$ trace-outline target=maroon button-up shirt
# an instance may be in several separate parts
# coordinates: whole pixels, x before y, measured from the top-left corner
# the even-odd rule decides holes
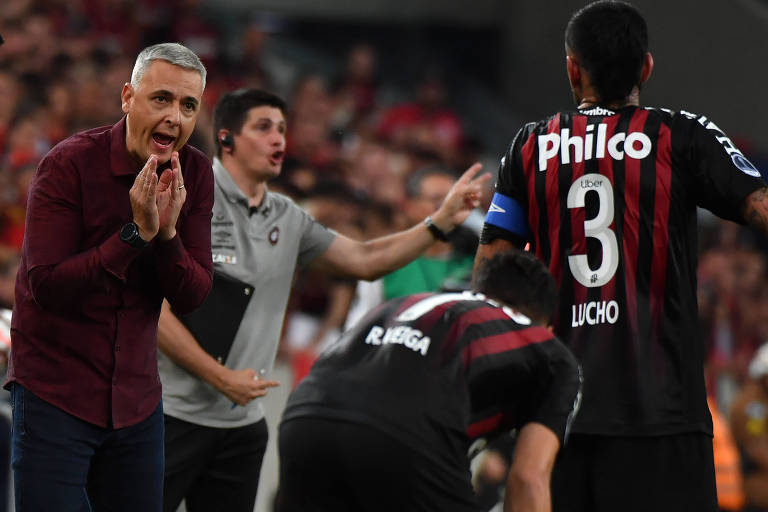
[[[210,161],[203,153],[187,145],[180,150],[180,162],[187,195],[177,223],[177,236],[168,241],[153,240],[144,250],[135,249],[119,239],[120,228],[132,219],[129,191],[139,170],[135,168],[125,146],[125,118],[115,125],[93,129],[75,135],[56,146],[42,160],[30,186],[24,244],[16,284],[12,326],[12,349],[6,385],[15,381],[54,406],[97,426],[119,428],[135,424],[152,414],[162,397],[157,367],[157,321],[164,296],[177,311],[189,311],[200,305],[212,284],[211,238],[210,231],[213,200],[213,179]]]

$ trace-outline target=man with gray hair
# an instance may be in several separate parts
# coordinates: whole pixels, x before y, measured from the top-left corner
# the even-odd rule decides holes
[[[205,83],[205,69],[195,54],[179,44],[165,43],[148,47],[139,54],[129,83],[124,84],[121,95],[123,117],[117,124],[77,133],[52,149],[41,161],[30,186],[24,246],[17,281],[12,326],[12,351],[6,386],[11,392],[13,412],[12,457],[17,511],[64,510],[161,511],[163,477],[163,415],[157,363],[157,323],[163,298],[180,311],[191,311],[201,303],[212,285],[210,222],[213,202],[213,179],[210,161],[203,153],[185,144],[194,129]]]

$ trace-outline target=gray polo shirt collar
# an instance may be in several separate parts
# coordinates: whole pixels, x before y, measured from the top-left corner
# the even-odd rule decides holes
[[[235,204],[239,204],[247,209],[249,208],[249,199],[237,185],[230,174],[226,169],[218,158],[214,157],[212,166],[215,177],[215,185],[219,187],[228,201]],[[258,207],[260,211],[271,204],[271,195],[266,185],[264,197],[261,203]]]

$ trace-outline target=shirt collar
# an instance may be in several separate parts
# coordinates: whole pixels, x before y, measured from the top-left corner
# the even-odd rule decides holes
[[[128,153],[125,142],[126,130],[126,117],[124,117],[112,127],[110,138],[110,168],[114,176],[127,175],[137,175],[140,169],[135,169],[133,163],[132,157]]]
[[[247,208],[249,207],[249,199],[237,185],[230,174],[222,164],[218,157],[214,157],[212,166],[216,185],[221,189],[228,201],[240,204]],[[265,208],[269,210],[268,206],[271,201],[271,196],[267,187],[265,185],[265,192],[261,203],[258,207],[260,211]]]

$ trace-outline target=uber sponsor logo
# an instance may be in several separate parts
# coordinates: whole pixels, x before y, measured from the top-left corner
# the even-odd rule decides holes
[[[561,164],[571,164],[571,150],[573,153],[573,163],[579,163],[586,160],[605,158],[606,150],[612,159],[622,160],[625,155],[634,159],[644,159],[651,153],[652,143],[649,137],[642,132],[616,133],[606,140],[607,136],[607,124],[602,123],[595,125],[587,125],[585,137],[570,135],[570,129],[566,128],[561,129],[560,134],[552,133],[538,136],[539,171],[546,171],[548,160],[560,156]],[[598,127],[595,135],[595,126]]]
[[[579,186],[583,189],[588,189],[601,188],[603,184],[603,179],[594,179],[594,180],[586,178],[579,181]]]
[[[607,323],[613,324],[618,320],[619,314],[619,307],[616,301],[613,300],[609,301],[592,301],[576,305],[572,305],[572,327],[578,327],[585,324],[592,325]]]
[[[232,264],[237,264],[237,259],[236,255],[227,254],[213,253],[212,258],[213,263]]]
[[[401,344],[415,352],[419,352],[422,356],[426,356],[429,346],[431,340],[428,336],[424,336],[420,330],[403,325],[385,329],[380,326],[373,326],[366,337],[365,343],[378,346],[388,344]]]

